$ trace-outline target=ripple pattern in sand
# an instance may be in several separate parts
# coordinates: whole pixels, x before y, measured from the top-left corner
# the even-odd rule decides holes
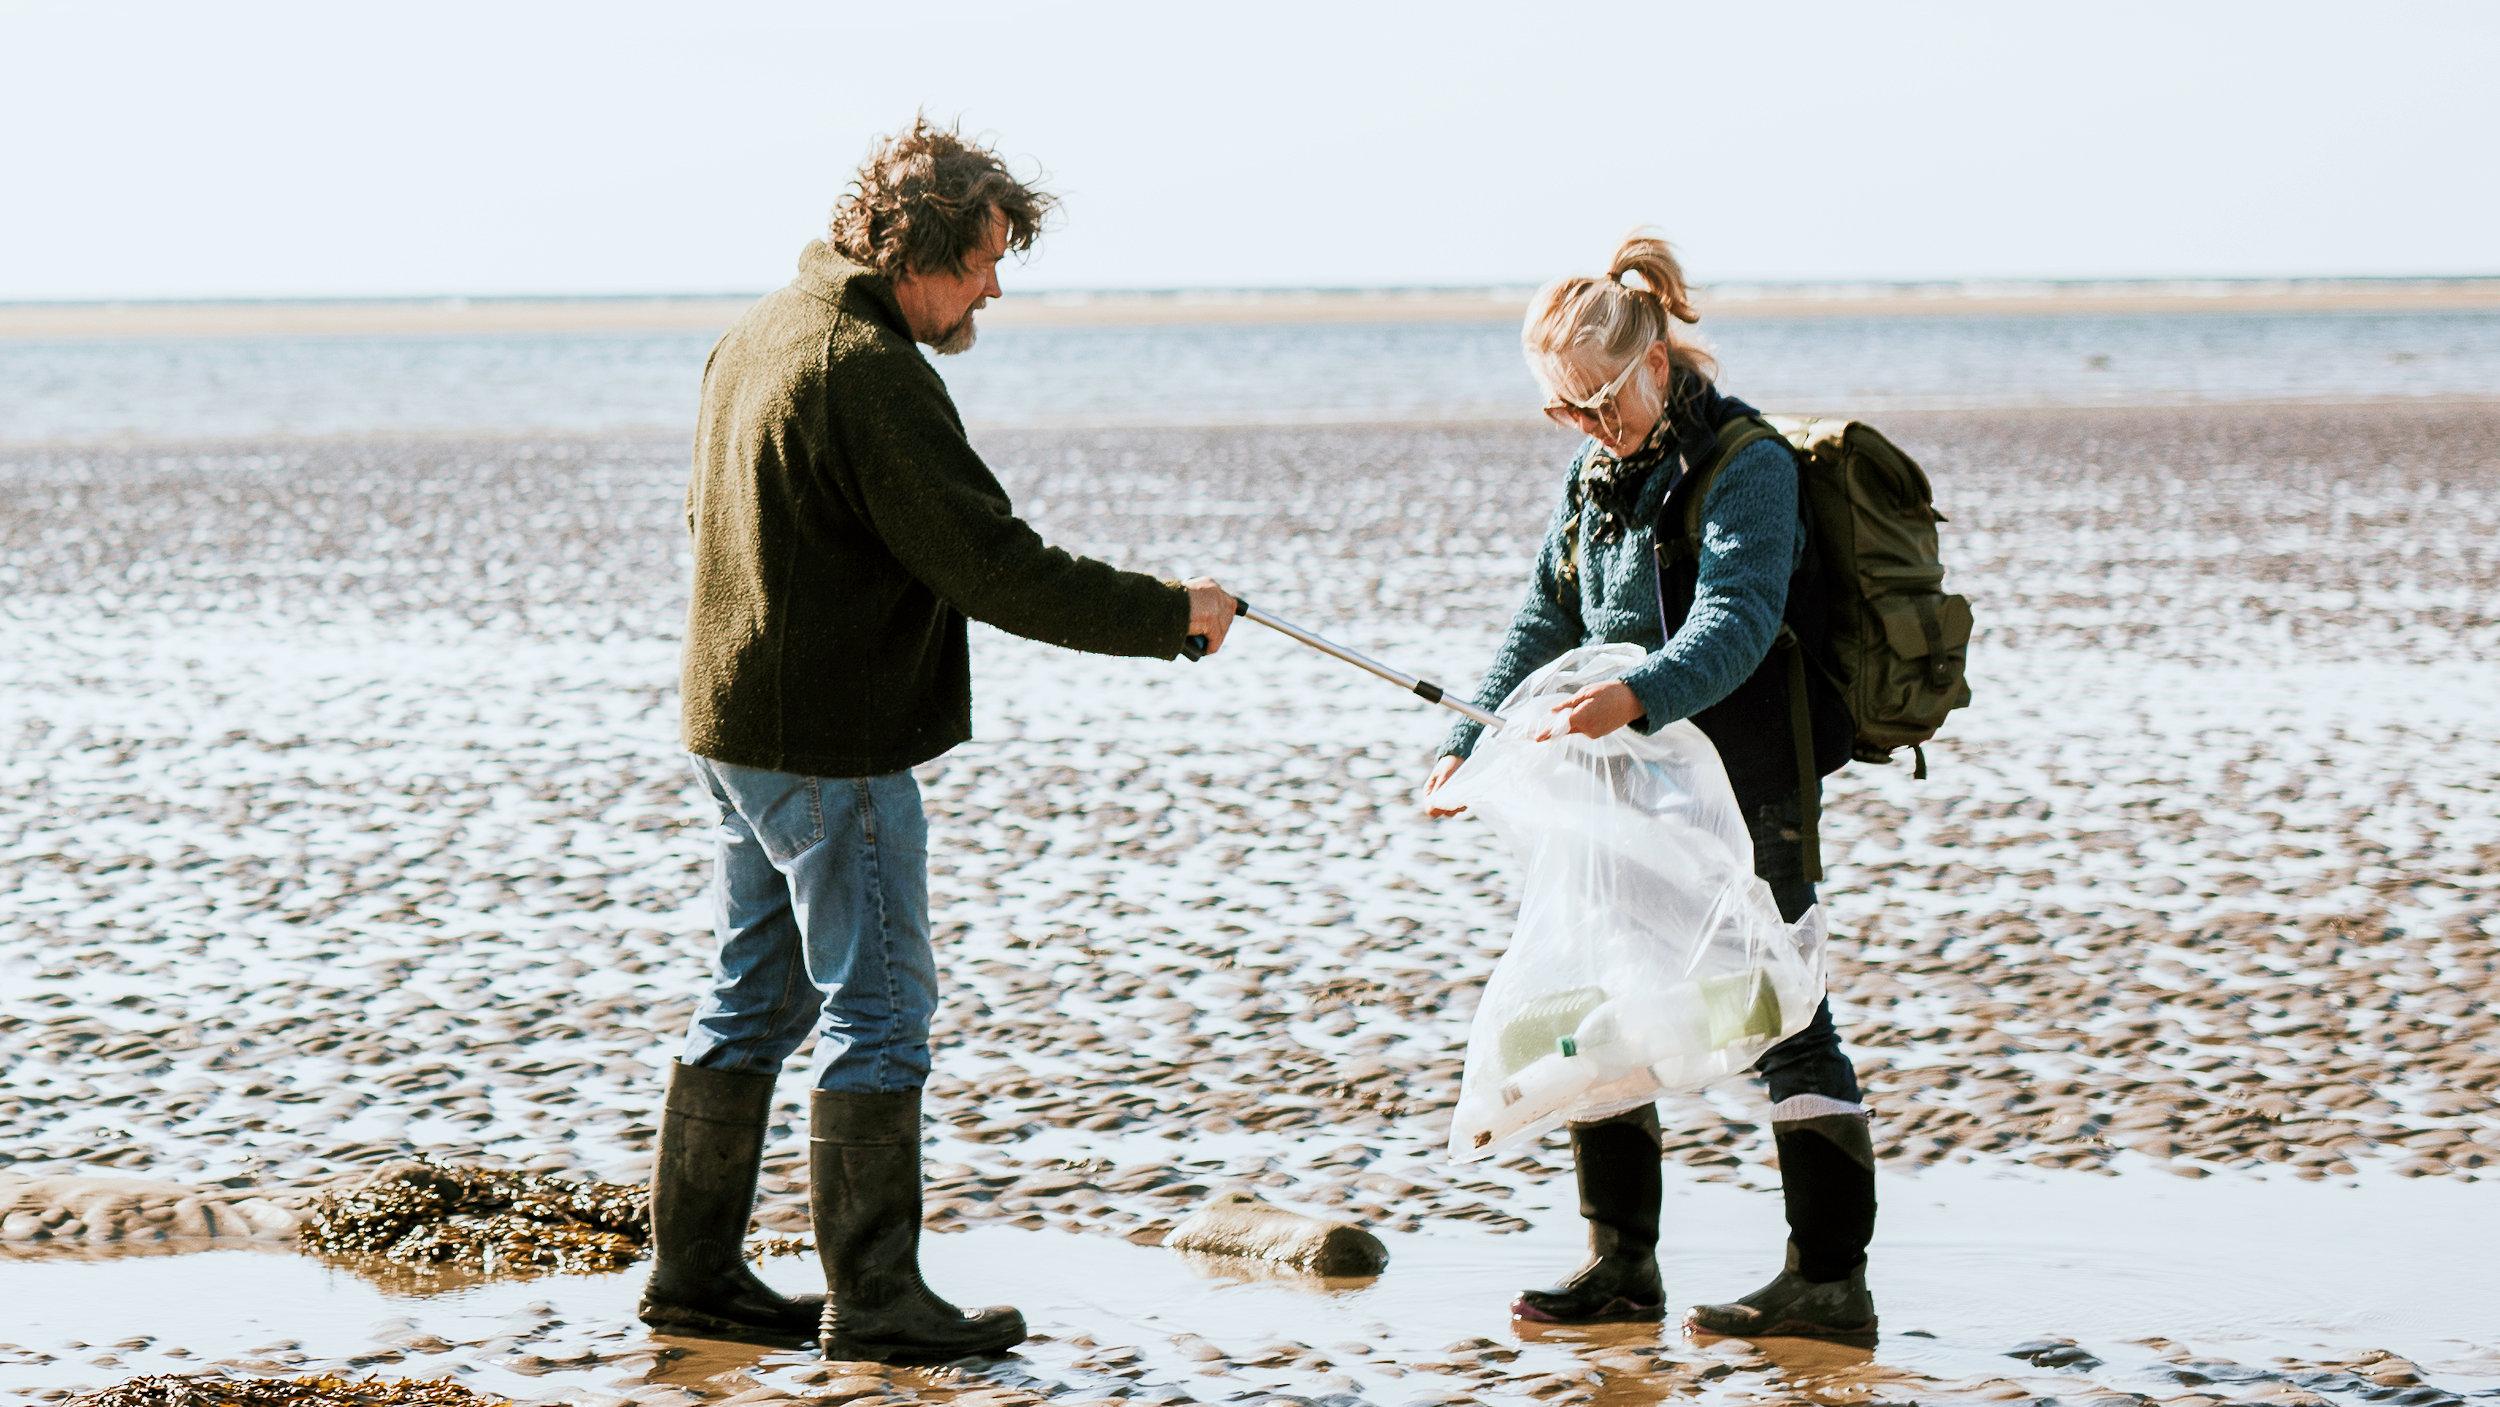
[[[673,744],[680,445],[650,440],[436,440],[12,452],[0,464],[8,488],[0,886],[9,892],[4,1106],[18,1172],[105,1168],[194,1181],[306,1182],[414,1150],[631,1178],[647,1158],[654,1087],[699,982],[703,824]],[[1902,416],[1889,427],[1930,465],[1954,522],[1950,559],[1981,612],[1976,706],[1934,752],[1934,779],[1858,767],[1837,780],[1830,810],[1842,1011],[1898,1165],[1969,1157],[2086,1166],[2473,1175],[2493,1163],[2495,786],[2487,761],[2500,724],[2500,496],[2491,491],[2492,412],[2316,410]],[[1482,832],[1421,820],[1409,802],[1440,720],[1368,679],[1245,626],[1229,653],[1199,667],[1094,661],[987,634],[976,643],[982,740],[927,768],[947,995],[935,1102],[949,1125],[935,1213],[1157,1234],[1218,1178],[1246,1177],[1397,1229],[1446,1218],[1510,1227],[1517,1180],[1551,1175],[1551,1154],[1453,1176],[1435,1157],[1475,988],[1506,935],[1506,887]],[[1456,683],[1479,665],[1514,598],[1562,446],[1542,432],[1476,428],[1024,433],[987,441],[1029,510],[1059,538],[1150,569],[1212,571],[1284,613]],[[1758,1107],[1737,1090],[1677,1110],[1669,1154],[1705,1177],[1761,1176]],[[796,1217],[797,1144],[781,1140],[773,1214]]]

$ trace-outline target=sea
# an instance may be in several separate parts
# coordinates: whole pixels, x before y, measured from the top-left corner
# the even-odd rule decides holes
[[[1865,414],[1891,409],[2490,397],[2500,394],[2500,309],[2459,311],[2195,311],[2144,313],[1735,315],[1711,318],[1705,341],[1722,363],[1722,385],[1769,411]],[[683,431],[690,427],[709,331],[0,339],[0,443],[429,432]],[[1128,425],[1516,419],[1533,414],[1540,396],[1520,357],[1516,321],[1213,323],[1134,326],[1007,326],[985,329],[971,352],[937,362],[964,415],[977,426]]]

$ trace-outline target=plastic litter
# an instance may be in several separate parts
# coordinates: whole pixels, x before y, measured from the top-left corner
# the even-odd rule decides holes
[[[1825,929],[1819,905],[1793,925],[1782,921],[1767,884],[1754,874],[1751,840],[1713,744],[1688,721],[1645,735],[1626,727],[1600,739],[1569,735],[1533,742],[1548,713],[1587,684],[1618,678],[1645,657],[1634,645],[1600,645],[1572,650],[1529,677],[1496,711],[1503,722],[1431,799],[1434,806],[1462,806],[1491,825],[1517,858],[1521,897],[1518,925],[1486,988],[1474,1021],[1449,1151],[1460,1161],[1481,1158],[1568,1122],[1601,1118],[1747,1070],[1765,1049],[1804,1028],[1824,995]]]

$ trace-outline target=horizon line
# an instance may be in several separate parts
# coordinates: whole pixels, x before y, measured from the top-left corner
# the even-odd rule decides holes
[[[2481,273],[2393,274],[2034,276],[1737,279],[1694,283],[1696,294],[1750,298],[1845,298],[1855,295],[2008,295],[2030,290],[2057,292],[2211,289],[2252,292],[2297,289],[2500,286],[2500,272]],[[91,295],[63,297],[0,297],[0,309],[103,309],[121,307],[266,307],[270,306],[600,303],[713,303],[760,298],[772,288],[705,290],[210,294]],[[1542,282],[1455,281],[1439,283],[1186,284],[1088,287],[1050,286],[1015,289],[1007,301],[1051,301],[1306,298],[1519,298],[1533,293]]]
[[[0,301],[0,342],[284,337],[720,334],[763,294],[612,293],[100,300]],[[1695,298],[1716,326],[1768,319],[2491,314],[2500,311],[2500,275],[2287,278],[1803,282],[1701,286]],[[982,313],[989,325],[1003,329],[1370,325],[1516,325],[1533,296],[1527,286],[1028,291],[1003,299]]]

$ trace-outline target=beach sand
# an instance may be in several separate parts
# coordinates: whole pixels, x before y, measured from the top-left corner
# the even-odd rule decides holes
[[[1474,994],[1507,937],[1511,891],[1493,838],[1471,822],[1428,823],[1413,802],[1446,716],[1250,625],[1201,665],[1090,660],[984,632],[975,641],[978,741],[925,768],[942,973],[930,1228],[939,1283],[980,1301],[1014,1290],[1047,1338],[1014,1364],[949,1376],[859,1372],[705,1346],[675,1358],[630,1320],[632,1273],[452,1289],[366,1281],[272,1249],[315,1189],[413,1151],[631,1182],[647,1172],[658,1085],[702,979],[705,827],[674,739],[684,443],[676,438],[438,438],[0,449],[7,564],[0,697],[0,992],[0,1300],[47,1310],[0,1337],[0,1385],[40,1399],[165,1369],[448,1371],[513,1394],[569,1401],[864,1400],[1175,1400],[1289,1392],[1314,1400],[1888,1400],[2443,1401],[2500,1387],[2487,1182],[2500,1165],[2495,962],[2500,713],[2500,407],[2447,405],[1929,413],[1883,421],[1935,477],[1951,565],[1978,612],[1973,705],[1930,752],[1933,777],[1853,766],[1827,803],[1837,1010],[1876,1107],[1888,1209],[1874,1268],[1889,1337],[1870,1359],[1764,1354],[1657,1332],[1517,1340],[1500,1315],[1508,1290],[1567,1270],[1576,1231],[1560,1147],[1455,1169],[1440,1156]],[[981,446],[1054,539],[1146,570],[1213,574],[1282,615],[1452,685],[1472,681],[1509,615],[1569,446],[1540,426],[987,432]],[[1724,1298],[1775,1267],[1779,1232],[1760,1096],[1741,1086],[1668,1105],[1670,1294]],[[1393,1259],[1380,1283],[1322,1293],[1203,1276],[1151,1243],[1229,1185],[1381,1230]],[[804,1230],[802,1079],[786,1079],[759,1221]]]

